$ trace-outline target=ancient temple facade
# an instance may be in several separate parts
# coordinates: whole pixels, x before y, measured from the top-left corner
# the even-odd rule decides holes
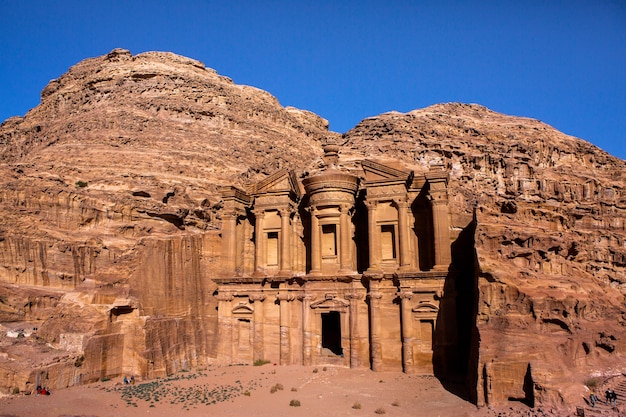
[[[218,305],[218,361],[222,363],[251,363],[257,360],[267,360],[281,364],[321,365],[326,364],[377,370],[401,370],[408,373],[432,374],[435,364],[445,367],[445,358],[454,353],[456,341],[454,292],[446,289],[446,282],[450,277],[451,250],[447,185],[448,173],[440,166],[432,166],[428,172],[419,174],[372,160],[360,160],[359,169],[338,169],[338,146],[327,145],[325,149],[325,167],[299,180],[293,171],[280,170],[246,190],[234,187],[223,188],[222,273],[216,280]]]

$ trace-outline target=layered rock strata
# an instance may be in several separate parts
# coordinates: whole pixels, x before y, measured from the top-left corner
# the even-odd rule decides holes
[[[344,135],[329,132],[327,121],[309,112],[281,106],[272,95],[252,87],[237,85],[199,62],[172,54],[152,52],[133,56],[126,50],[115,50],[104,56],[83,61],[43,89],[41,104],[22,117],[7,119],[0,128],[0,322],[4,327],[0,340],[0,371],[3,390],[30,390],[40,383],[55,388],[127,374],[153,378],[215,361],[218,329],[214,279],[220,270],[223,203],[217,190],[226,184],[246,187],[281,169],[290,169],[302,176],[321,165],[322,144],[340,143],[342,169],[354,170],[358,161],[368,158],[399,161],[405,170],[425,171],[440,163],[449,171],[450,237],[453,267],[459,272],[455,281],[458,345],[462,347],[455,376],[462,379],[471,399],[479,404],[496,404],[514,399],[531,403],[570,404],[578,399],[584,378],[618,372],[625,353],[626,235],[626,162],[535,120],[498,114],[478,105],[441,104],[403,114],[394,112],[366,119]]]

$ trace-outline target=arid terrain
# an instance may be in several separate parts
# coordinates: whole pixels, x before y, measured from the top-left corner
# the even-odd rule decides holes
[[[268,364],[263,366],[234,366],[179,373],[169,377],[148,381],[138,381],[133,385],[124,385],[121,378],[89,385],[59,390],[48,396],[23,396],[0,399],[0,415],[28,417],[49,416],[95,416],[102,417],[125,416],[170,416],[174,415],[203,416],[207,414],[225,416],[306,416],[311,417],[376,415],[430,417],[544,416],[573,415],[562,410],[560,414],[554,410],[532,410],[520,403],[505,408],[481,409],[445,390],[433,376],[412,376],[401,373],[375,373],[369,370],[354,370],[330,367],[284,367]]]
[[[538,120],[500,114],[476,104],[444,103],[405,113],[391,112],[368,118],[343,135],[328,130],[328,121],[308,111],[283,106],[270,93],[236,83],[195,60],[162,51],[137,54],[118,48],[106,55],[82,61],[43,88],[40,104],[25,115],[8,118],[0,127],[0,392],[22,394],[0,402],[0,413],[18,415],[118,415],[171,413],[173,405],[126,404],[115,384],[127,373],[149,382],[187,373],[204,386],[251,384],[250,395],[212,405],[188,404],[189,415],[207,410],[225,415],[280,415],[373,414],[379,406],[389,415],[497,415],[515,407],[510,413],[573,412],[589,394],[585,384],[591,380],[604,381],[626,371],[626,163],[581,139],[563,134]],[[460,349],[451,378],[460,388],[442,390],[444,379],[328,367],[327,371],[287,366],[232,367],[216,378],[218,321],[215,278],[219,277],[224,208],[219,189],[232,184],[244,189],[282,169],[292,169],[300,179],[321,166],[324,144],[339,145],[339,168],[355,172],[356,160],[396,161],[404,171],[423,172],[437,164],[448,172],[449,229],[454,279],[446,288],[454,299],[456,314],[448,324]],[[50,386],[54,395],[43,398],[22,395],[40,384]],[[271,385],[282,382],[284,390],[270,395]],[[289,407],[292,398],[301,401],[301,407]],[[180,389],[193,382],[179,379]],[[361,410],[350,408],[359,400]]]

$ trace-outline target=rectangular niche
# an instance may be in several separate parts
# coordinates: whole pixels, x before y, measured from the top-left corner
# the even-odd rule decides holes
[[[381,225],[381,254],[383,260],[392,260],[396,259],[396,236],[395,229],[394,225],[390,224],[391,225]]]
[[[336,224],[326,224],[322,226],[322,237],[321,241],[322,245],[322,252],[321,250],[322,257],[337,257],[337,249]]]
[[[267,232],[267,266],[278,266],[279,262],[279,234],[277,231]]]
[[[421,351],[432,351],[432,344],[433,336],[434,324],[433,320],[423,320],[423,319],[419,321],[421,337]]]

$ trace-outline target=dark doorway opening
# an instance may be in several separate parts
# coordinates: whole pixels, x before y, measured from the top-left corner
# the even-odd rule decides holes
[[[341,341],[341,332],[340,313],[336,311],[333,311],[321,314],[322,320],[322,348],[327,349],[335,355],[342,355],[343,351]]]

